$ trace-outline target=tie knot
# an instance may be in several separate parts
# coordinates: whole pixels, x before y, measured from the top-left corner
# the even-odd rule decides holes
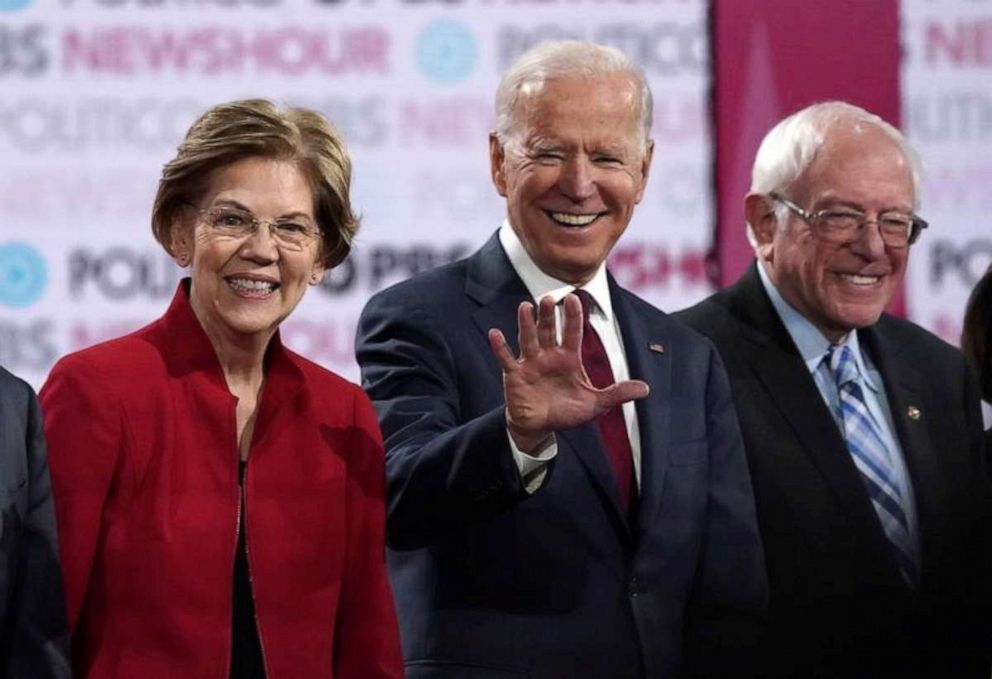
[[[583,311],[583,315],[586,320],[588,320],[592,311],[595,307],[596,303],[591,294],[586,290],[577,288],[573,291],[578,297],[581,303]]]
[[[858,376],[858,371],[853,352],[849,346],[845,345],[835,345],[830,348],[828,354],[830,367],[838,387],[842,387],[847,384],[856,380]]]

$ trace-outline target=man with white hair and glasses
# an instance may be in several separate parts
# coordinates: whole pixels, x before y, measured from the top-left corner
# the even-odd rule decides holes
[[[744,202],[749,238],[757,259],[738,282],[678,316],[713,340],[727,366],[745,442],[769,576],[771,624],[762,646],[762,677],[989,677],[989,644],[983,618],[988,574],[988,472],[985,465],[977,383],[960,352],[914,324],[883,313],[901,285],[911,249],[928,224],[916,214],[919,195],[919,160],[899,131],[874,114],[841,101],[812,105],[780,121],[764,138],[754,162],[751,189]]]

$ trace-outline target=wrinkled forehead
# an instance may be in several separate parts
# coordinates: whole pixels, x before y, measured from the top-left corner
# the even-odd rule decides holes
[[[583,125],[610,126],[619,138],[633,134],[640,135],[640,117],[641,109],[640,92],[634,80],[628,74],[611,74],[594,77],[560,77],[526,82],[520,87],[513,109],[511,133],[515,136],[541,130],[547,133],[564,126]]]

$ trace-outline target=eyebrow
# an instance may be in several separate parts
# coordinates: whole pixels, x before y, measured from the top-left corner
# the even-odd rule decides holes
[[[556,140],[544,138],[545,139],[538,139],[524,145],[525,151],[529,153],[554,152],[554,151],[567,152],[574,151],[575,145]],[[589,156],[603,155],[622,158],[627,158],[630,154],[630,148],[628,144],[619,143],[621,144],[601,145],[595,145],[591,146],[588,152]]]
[[[863,213],[867,212],[864,206],[856,202],[835,197],[827,196],[816,204],[814,211],[833,208],[842,207],[848,208]],[[886,207],[878,210],[879,214],[891,213],[893,212],[903,214],[913,214],[912,208],[894,207]]]
[[[610,146],[594,147],[590,155],[603,155],[621,158],[627,158],[630,154],[630,148],[625,145],[614,145]]]
[[[234,207],[250,214],[256,216],[252,210],[237,200],[225,198],[215,202],[211,207]],[[300,211],[292,211],[294,212],[285,213],[275,218],[277,220],[296,219],[303,218],[315,222],[315,218],[307,213]]]
[[[565,148],[567,145],[561,141],[542,136],[524,139],[522,146],[526,149],[532,151],[557,150]]]

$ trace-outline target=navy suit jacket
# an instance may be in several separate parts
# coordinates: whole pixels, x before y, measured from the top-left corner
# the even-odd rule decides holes
[[[399,614],[408,677],[614,679],[736,675],[763,617],[766,587],[745,458],[724,370],[710,343],[610,281],[610,290],[632,377],[649,383],[650,395],[636,404],[641,440],[642,480],[637,519],[630,523],[621,509],[609,465],[594,423],[557,433],[558,453],[541,488],[531,496],[525,492],[507,440],[500,368],[488,345],[487,330],[499,327],[507,338],[517,337],[516,307],[529,296],[495,236],[472,257],[406,281],[372,297],[362,314],[356,342],[364,384],[378,411],[387,449],[389,566]]]
[[[26,383],[0,368],[0,677],[11,679],[41,679],[69,677],[68,636],[65,616],[61,570],[59,566],[54,512],[41,417],[35,394]]]
[[[752,265],[739,282],[676,316],[712,339],[727,365],[747,452],[768,570],[770,593],[770,625],[763,646],[763,677],[971,677],[988,679],[990,640],[987,635],[990,525],[988,519],[989,484],[983,449],[977,384],[961,353],[912,323],[885,315],[874,325],[859,331],[859,341],[880,372],[916,498],[921,554],[920,588],[911,590],[899,573],[878,518],[835,421]]]

